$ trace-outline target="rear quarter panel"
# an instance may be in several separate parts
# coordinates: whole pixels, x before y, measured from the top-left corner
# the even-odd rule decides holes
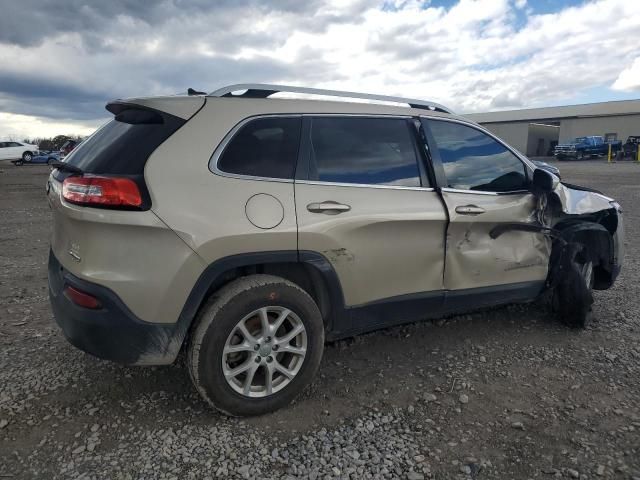
[[[61,264],[73,274],[83,279],[111,289],[140,320],[157,323],[172,323],[176,322],[193,284],[204,268],[201,259],[170,229],[151,211],[126,211],[108,210],[76,206],[65,202],[61,197],[61,184],[50,176],[48,197],[53,213],[53,227],[51,246],[54,254]]]

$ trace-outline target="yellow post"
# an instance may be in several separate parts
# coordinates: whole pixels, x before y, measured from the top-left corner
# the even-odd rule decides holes
[[[637,146],[637,161],[640,162],[640,143],[638,143]]]
[[[612,146],[609,142],[608,149],[608,163],[611,163],[612,161]]]

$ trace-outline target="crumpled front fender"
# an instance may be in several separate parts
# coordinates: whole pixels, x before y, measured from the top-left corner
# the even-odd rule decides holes
[[[604,195],[598,191],[565,183],[559,183],[553,193],[559,201],[563,213],[569,215],[581,215],[595,213],[613,208],[611,204],[613,199]]]

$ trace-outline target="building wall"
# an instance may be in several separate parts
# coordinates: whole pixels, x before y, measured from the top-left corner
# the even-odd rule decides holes
[[[561,143],[580,136],[601,135],[603,136],[608,133],[617,133],[617,140],[626,141],[627,137],[633,135],[640,135],[640,114],[635,115],[626,115],[580,118],[560,119],[560,129],[523,121],[491,123],[481,124],[508,144],[528,156],[536,156],[538,148],[538,139],[543,138],[546,150],[551,140],[559,140]]]
[[[532,123],[533,124],[529,124],[529,129],[527,147],[525,154],[530,157],[537,156],[546,156],[549,150],[551,141],[557,142],[559,139],[559,134],[560,128],[556,126],[545,125]]]
[[[522,153],[526,154],[527,148],[529,129],[529,122],[508,122],[506,123],[492,123],[484,124],[483,126],[511,146],[518,150]]]
[[[627,137],[631,135],[640,135],[640,114],[636,115],[618,116],[603,117],[565,119],[560,121],[560,142],[565,141],[579,136],[600,135],[604,135],[607,133],[617,133],[617,140],[626,141]]]

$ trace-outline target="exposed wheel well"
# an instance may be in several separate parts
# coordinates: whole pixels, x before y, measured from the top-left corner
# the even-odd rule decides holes
[[[584,246],[583,254],[593,263],[594,271],[594,289],[606,289],[610,287],[612,282],[613,254],[613,241],[607,225],[586,219],[572,219],[560,223],[554,227],[563,232],[563,236],[567,241],[580,243]]]

